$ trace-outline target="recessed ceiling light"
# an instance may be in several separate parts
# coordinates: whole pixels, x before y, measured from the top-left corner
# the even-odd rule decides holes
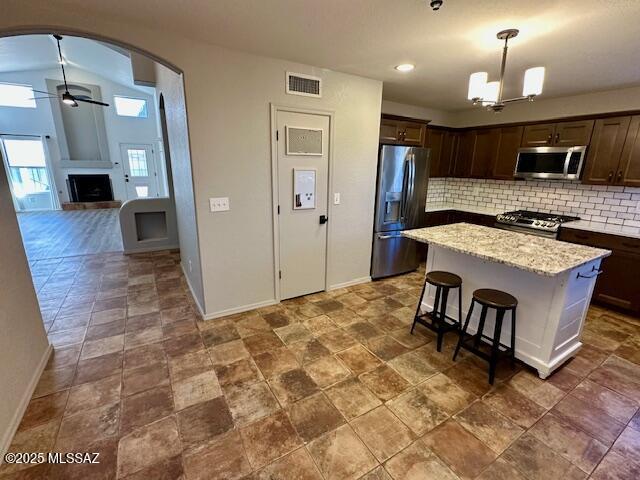
[[[415,65],[407,63],[408,64],[401,64],[396,66],[395,69],[401,72],[408,72],[412,71],[415,67]]]

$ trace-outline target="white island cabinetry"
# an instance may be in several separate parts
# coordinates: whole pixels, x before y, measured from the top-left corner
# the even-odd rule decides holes
[[[541,237],[464,223],[405,231],[403,235],[429,245],[426,267],[426,271],[444,270],[462,276],[463,312],[458,312],[457,298],[449,299],[446,316],[456,318],[461,313],[463,322],[471,302],[473,291],[480,288],[491,288],[506,291],[518,299],[516,331],[516,357],[537,370],[541,378],[546,378],[550,373],[578,351],[582,344],[580,338],[602,258],[610,255],[610,251],[577,245]],[[428,285],[423,300],[423,309],[432,310],[435,299],[435,287]],[[509,346],[511,331],[510,314],[506,314],[500,342]],[[469,333],[476,333],[480,310],[476,308],[470,321]],[[484,333],[492,335],[495,316],[490,314],[487,318]]]

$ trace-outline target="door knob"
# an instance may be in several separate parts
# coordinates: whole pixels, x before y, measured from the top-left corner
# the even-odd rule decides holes
[[[324,215],[320,215],[319,220],[319,224],[326,224],[328,221],[328,216]]]

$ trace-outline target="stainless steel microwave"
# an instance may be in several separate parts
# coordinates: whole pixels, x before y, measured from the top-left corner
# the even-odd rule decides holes
[[[518,178],[556,179],[569,180],[579,180],[582,170],[587,146],[575,146],[573,147],[544,147],[524,148],[518,149],[517,161],[514,176]]]

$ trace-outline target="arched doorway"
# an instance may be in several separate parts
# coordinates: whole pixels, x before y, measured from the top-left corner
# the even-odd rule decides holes
[[[155,333],[154,343],[186,330],[162,328],[161,315],[182,322],[180,328],[195,328],[196,313],[183,280],[179,254],[175,251],[128,257],[119,253],[89,256],[85,255],[60,259],[46,259],[41,263],[28,261],[21,243],[21,237],[5,174],[0,173],[0,246],[4,253],[0,265],[0,350],[2,358],[0,373],[3,406],[0,410],[0,453],[6,452],[17,430],[21,436],[32,429],[42,427],[22,418],[32,399],[37,403],[68,396],[71,389],[84,385],[122,376],[125,369],[124,350],[128,342],[130,349],[147,346],[148,337],[136,346],[136,332]],[[173,65],[153,55],[121,42],[84,32],[56,29],[56,33],[102,41],[148,56],[179,77],[181,72]],[[0,32],[0,38],[53,33],[51,28],[26,28],[19,31]],[[145,315],[159,318],[154,325],[128,319]],[[109,361],[111,371],[103,370],[98,375],[90,366]],[[172,129],[164,119],[162,129],[166,134]],[[164,141],[164,149],[169,159],[170,142]],[[95,402],[87,402],[85,406],[101,408]],[[181,158],[189,158],[188,150],[181,153]],[[46,244],[50,239],[42,235],[41,241]],[[57,430],[62,417],[56,416]]]

